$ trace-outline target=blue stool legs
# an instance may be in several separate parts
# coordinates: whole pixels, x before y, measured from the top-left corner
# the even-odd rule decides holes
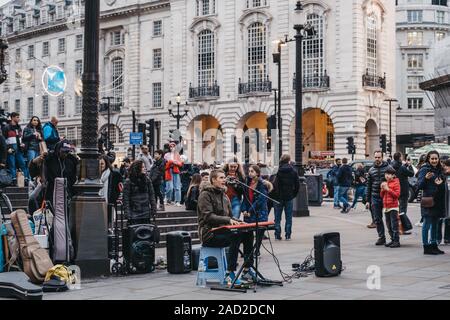
[[[202,287],[206,287],[207,281],[210,280],[215,280],[215,283],[223,283],[227,269],[227,260],[225,248],[216,248],[204,247],[202,246],[200,251],[199,264],[196,285]],[[215,258],[217,262],[217,269],[209,269],[209,259]]]

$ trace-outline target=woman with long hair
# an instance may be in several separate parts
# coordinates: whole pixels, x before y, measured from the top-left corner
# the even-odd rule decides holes
[[[443,254],[444,252],[439,249],[437,241],[439,220],[445,216],[445,188],[446,178],[440,161],[440,157],[438,152],[434,150],[428,153],[426,157],[425,164],[420,168],[418,176],[418,186],[423,192],[421,203],[421,214],[423,218],[422,235],[422,239],[424,250],[424,254],[432,255]]]
[[[245,176],[243,168],[236,157],[230,159],[223,169],[226,175],[227,181],[227,189],[226,193],[231,203],[233,216],[236,220],[240,218],[241,210],[241,205],[243,190],[243,184],[245,181]]]
[[[29,163],[34,159],[40,155],[40,143],[43,139],[42,125],[40,120],[38,116],[33,116],[23,132],[23,143],[24,141],[27,157]]]
[[[200,193],[200,185],[202,181],[202,178],[200,174],[196,173],[192,177],[186,196],[185,207],[186,205],[186,210],[189,210],[196,211],[197,209],[198,198]]]
[[[247,187],[244,188],[243,194],[244,198],[241,206],[241,210],[244,217],[244,222],[248,223],[263,222],[268,222],[268,194],[272,191],[273,187],[271,183],[262,179],[261,174],[261,168],[256,165],[252,165],[249,167],[248,176],[246,182]],[[255,272],[250,269],[253,264],[253,258],[251,254],[253,247],[253,243],[254,239],[253,232],[252,232],[242,234],[242,241],[244,248],[244,255],[248,258],[247,262],[244,266],[242,276],[242,280],[250,282],[255,282],[257,279]],[[264,235],[264,230],[258,230],[256,233],[257,240],[256,247],[256,253],[258,255]]]
[[[124,184],[123,197],[123,205],[125,214],[129,220],[129,224],[141,224],[150,223],[151,217],[155,215],[157,210],[154,190],[151,182],[146,173],[146,170],[143,161],[137,160],[130,166],[129,175]]]

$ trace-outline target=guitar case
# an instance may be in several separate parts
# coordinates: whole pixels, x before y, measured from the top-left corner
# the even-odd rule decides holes
[[[35,285],[30,282],[28,277],[25,273],[21,272],[8,272],[0,274],[0,298],[14,298],[22,300],[42,300],[43,294],[42,287]]]

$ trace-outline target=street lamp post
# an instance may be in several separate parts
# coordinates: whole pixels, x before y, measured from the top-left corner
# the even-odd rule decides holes
[[[186,100],[184,114],[181,115],[180,112],[181,97],[179,93],[178,94],[176,98],[177,108],[177,114],[173,114],[171,106],[172,106],[171,100],[170,102],[169,100],[169,107],[168,112],[169,110],[169,115],[177,120],[177,130],[181,129],[180,128],[180,120],[186,116],[187,116],[188,112],[188,103]]]
[[[392,147],[393,149],[392,140],[392,102],[396,102],[399,100],[395,99],[386,99],[383,101],[389,102],[389,138],[390,150],[389,154],[391,158],[392,156]]]
[[[107,212],[106,204],[103,198],[99,196],[99,191],[103,186],[100,182],[99,155],[97,146],[98,124],[99,80],[99,32],[100,0],[85,1],[85,40],[83,84],[82,128],[81,152],[78,156],[81,158],[79,180],[74,186],[76,194],[71,203],[71,223],[75,255],[75,264],[79,266],[84,277],[91,277],[109,274],[110,264],[108,257],[107,232]]]
[[[279,159],[281,158],[282,154],[282,133],[281,112],[281,46],[286,43],[283,41],[277,41],[277,51],[273,53],[273,61],[277,64],[278,70],[278,115],[276,111],[275,112],[275,116],[278,117],[277,122],[276,120],[278,131],[278,137]]]
[[[315,33],[314,28],[309,24],[305,24],[301,22],[302,17],[303,7],[300,1],[297,1],[295,11],[297,20],[294,26],[296,33],[294,37],[296,44],[296,70],[295,107],[295,121],[296,125],[295,136],[295,161],[299,176],[300,184],[299,192],[295,201],[293,214],[296,216],[309,216],[307,188],[305,174],[305,169],[303,163],[303,138],[302,115],[303,110],[302,101],[302,88],[303,84],[302,82],[303,78],[302,71],[302,42],[304,37],[312,37]]]
[[[107,102],[105,106],[107,109],[107,139],[106,148],[109,153],[110,149],[110,114],[111,100],[115,98],[113,97],[103,97],[102,100],[106,100]]]

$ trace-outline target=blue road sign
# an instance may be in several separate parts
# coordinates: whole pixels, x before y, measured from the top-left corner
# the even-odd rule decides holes
[[[130,144],[133,145],[142,145],[143,141],[143,134],[142,132],[132,133],[134,132],[130,133]]]

